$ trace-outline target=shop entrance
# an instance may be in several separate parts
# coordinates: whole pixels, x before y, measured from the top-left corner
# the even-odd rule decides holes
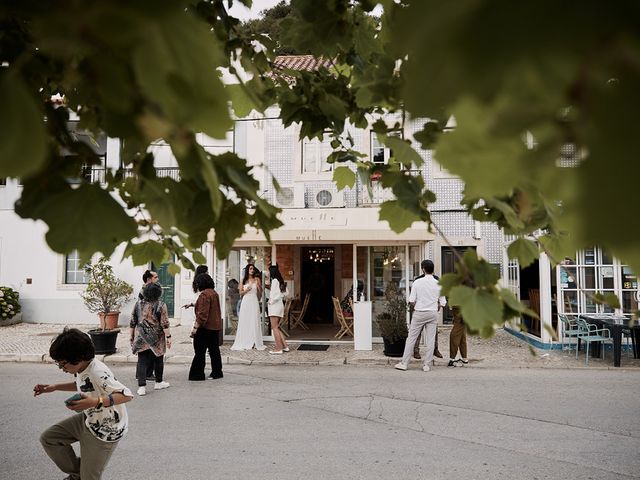
[[[330,246],[302,247],[300,254],[301,269],[300,288],[300,299],[304,299],[308,293],[309,302],[304,321],[307,325],[333,325],[333,304],[332,299],[335,289],[334,279],[335,259],[335,248]]]

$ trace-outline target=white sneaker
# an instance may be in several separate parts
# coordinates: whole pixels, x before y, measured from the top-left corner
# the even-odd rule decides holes
[[[428,365],[424,365],[423,367],[423,371],[425,372],[429,372],[431,370],[429,366]]]
[[[398,362],[394,367],[394,368],[400,370],[405,371],[407,370],[407,366],[401,362]]]
[[[170,387],[170,383],[165,381],[161,381],[163,382],[156,383],[154,386],[155,391],[156,390],[165,389],[169,387]]]
[[[137,393],[139,396],[143,396],[146,395],[146,387],[144,386],[140,386],[137,391]]]
[[[279,355],[283,354],[283,350],[272,350],[268,352],[271,355]]]

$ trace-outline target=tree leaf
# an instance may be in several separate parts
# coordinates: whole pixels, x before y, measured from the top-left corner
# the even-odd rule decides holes
[[[59,253],[67,253],[75,249],[79,250],[81,254],[86,253],[102,252],[104,256],[110,256],[119,244],[136,236],[137,232],[136,222],[126,214],[122,207],[109,193],[95,184],[83,184],[76,188],[68,188],[48,199],[46,203],[40,204],[34,216],[31,211],[23,210],[18,205],[15,212],[24,218],[42,219],[49,227],[46,237],[47,242],[52,249]],[[29,196],[32,192],[26,191],[26,185],[23,194]],[[82,236],[76,233],[82,231]]]
[[[465,286],[456,286],[451,289],[449,297],[449,303],[454,306],[459,306],[465,323],[469,326],[472,331],[479,331],[489,326],[502,322],[502,303],[499,297],[482,290],[478,290]]]
[[[401,233],[408,228],[410,228],[413,222],[422,220],[419,216],[403,207],[400,204],[397,200],[392,200],[390,201],[386,201],[381,204],[379,215],[380,220],[386,220],[393,231],[397,233]]]
[[[206,258],[199,250],[195,250],[193,253],[193,261],[196,263],[200,264],[204,264],[208,263]]]
[[[138,244],[130,243],[130,255],[134,265],[144,265],[150,262],[152,262],[157,265],[162,264],[165,257],[165,247],[156,241],[152,240],[149,240]]]
[[[593,293],[593,299],[596,303],[600,304],[604,304],[609,306],[612,308],[616,309],[620,308],[620,303],[619,299],[615,294],[611,292],[605,293]]]
[[[180,266],[175,263],[169,263],[167,267],[167,270],[170,275],[174,275],[174,276],[180,273],[181,269]]]
[[[539,252],[537,244],[534,241],[527,239],[521,237],[512,242],[507,249],[507,254],[510,259],[517,259],[521,267],[526,267],[532,264],[539,256]]]
[[[15,75],[7,74],[0,74],[0,126],[0,177],[26,177],[38,171],[44,164],[46,157],[46,134],[43,123],[43,114],[37,107],[36,103],[23,84]]]
[[[355,172],[348,167],[344,166],[334,168],[333,176],[333,180],[336,184],[336,186],[339,191],[342,190],[346,187],[353,188],[356,180],[356,176]]]
[[[412,146],[410,142],[394,136],[378,135],[384,145],[390,148],[396,161],[408,169],[419,167],[423,165],[424,161]]]

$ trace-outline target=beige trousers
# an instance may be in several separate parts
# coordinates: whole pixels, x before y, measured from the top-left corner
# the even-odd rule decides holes
[[[40,439],[45,451],[62,472],[68,474],[73,478],[84,480],[99,480],[113,452],[117,446],[118,442],[105,442],[96,438],[85,425],[83,414],[76,414],[52,426],[43,432]],[[76,455],[71,444],[79,441],[81,458]]]

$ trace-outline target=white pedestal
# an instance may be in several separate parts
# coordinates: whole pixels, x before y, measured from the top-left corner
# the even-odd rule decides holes
[[[363,350],[372,351],[372,301],[363,301],[354,303],[354,350]]]

